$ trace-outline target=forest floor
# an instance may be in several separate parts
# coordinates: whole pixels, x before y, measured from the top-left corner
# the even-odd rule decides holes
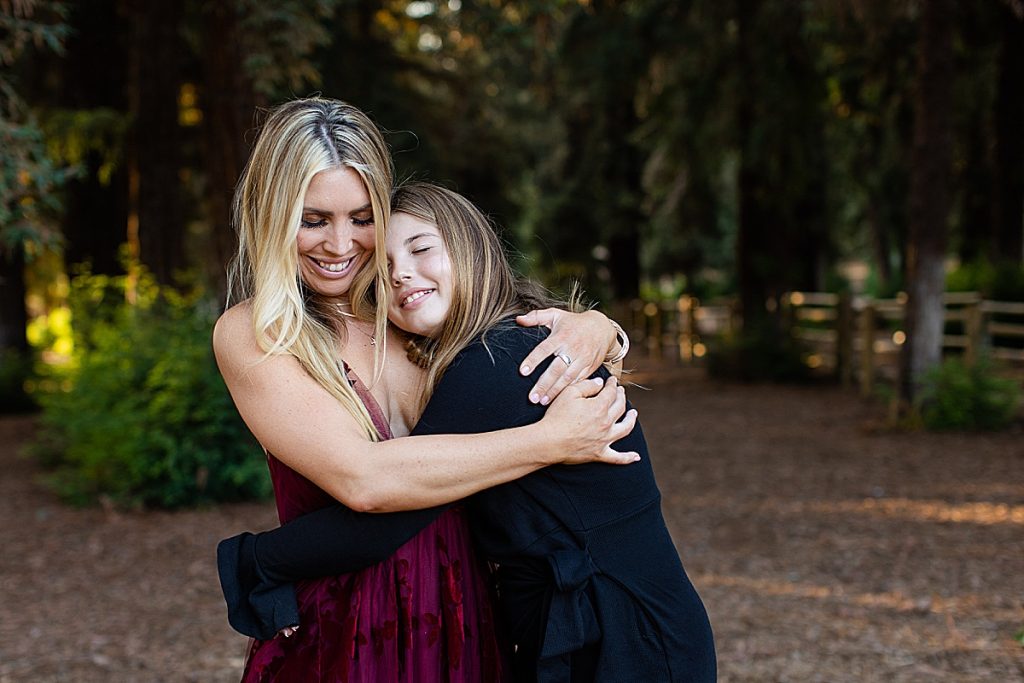
[[[1024,681],[1024,648],[1014,637],[1024,626],[1024,430],[996,435],[904,433],[882,428],[882,409],[836,387],[741,386],[710,381],[699,370],[674,368],[635,376],[650,391],[633,390],[630,397],[640,410],[664,498],[664,511],[688,571],[706,604],[715,630],[722,682],[971,681]],[[65,507],[40,485],[37,466],[16,454],[35,429],[32,418],[1,418],[0,431],[0,681],[237,681],[247,642],[228,628],[214,566],[215,544],[222,536],[275,524],[273,504],[243,504],[180,512],[129,512]]]

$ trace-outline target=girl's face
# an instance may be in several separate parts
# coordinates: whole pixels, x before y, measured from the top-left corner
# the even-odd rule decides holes
[[[306,285],[321,295],[333,298],[342,298],[346,296],[356,273],[370,260],[375,247],[374,236],[375,228],[369,195],[360,176],[352,168],[340,167],[319,172],[312,178],[303,201],[303,210],[297,241],[300,274]]]
[[[392,288],[388,306],[388,318],[399,328],[418,335],[432,337],[439,333],[450,309],[453,294],[451,264],[445,243],[437,227],[405,213],[393,213],[390,219],[386,244],[390,281]]]

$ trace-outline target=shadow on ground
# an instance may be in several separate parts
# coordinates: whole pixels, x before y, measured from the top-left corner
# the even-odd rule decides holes
[[[1024,648],[1013,640],[1024,625],[1024,433],[994,435],[889,433],[875,428],[879,409],[838,388],[724,385],[707,380],[699,370],[675,369],[640,372],[635,378],[651,390],[630,393],[642,419],[663,493],[665,513],[688,571],[706,603],[716,632],[722,681],[1024,681]],[[177,513],[132,513],[64,507],[37,484],[38,470],[15,453],[35,427],[29,418],[0,418],[0,549],[0,681],[238,681],[246,641],[227,627],[214,567],[214,547],[222,536],[275,524],[273,505],[251,504]]]

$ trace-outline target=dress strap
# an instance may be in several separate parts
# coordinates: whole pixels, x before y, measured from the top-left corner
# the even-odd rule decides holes
[[[368,411],[381,439],[386,440],[393,438],[389,423],[382,409],[367,386],[357,376],[347,363],[343,361],[343,365],[349,382]]]

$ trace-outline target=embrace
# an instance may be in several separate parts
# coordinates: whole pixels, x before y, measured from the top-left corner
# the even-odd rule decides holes
[[[458,193],[427,183],[394,184],[391,157],[379,129],[360,110],[335,100],[312,98],[284,103],[268,113],[235,194],[234,219],[239,239],[229,304],[213,332],[217,361],[238,410],[266,452],[282,527],[228,538],[218,547],[218,567],[232,626],[253,638],[245,665],[244,681],[608,681],[715,681],[716,667],[711,625],[667,531],[642,429],[612,373],[629,347],[622,329],[597,311],[579,313],[513,272],[490,221]]]

